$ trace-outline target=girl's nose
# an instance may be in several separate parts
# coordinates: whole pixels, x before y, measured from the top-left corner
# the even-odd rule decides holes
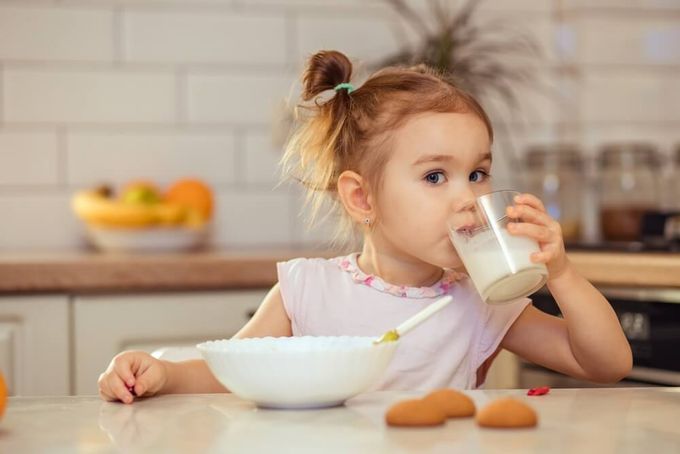
[[[452,211],[450,215],[448,224],[450,229],[459,230],[470,230],[480,225],[475,200],[475,194],[468,185],[461,185],[452,192]]]
[[[456,192],[454,196],[453,207],[453,211],[457,213],[464,212],[471,212],[475,210],[475,195],[470,188],[466,187],[460,187]]]

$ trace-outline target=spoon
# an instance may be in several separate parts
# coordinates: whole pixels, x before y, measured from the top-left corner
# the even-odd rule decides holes
[[[431,304],[408,319],[395,328],[385,333],[379,338],[373,341],[373,344],[378,344],[386,342],[395,341],[429,317],[440,310],[447,305],[452,302],[453,299],[449,294]]]

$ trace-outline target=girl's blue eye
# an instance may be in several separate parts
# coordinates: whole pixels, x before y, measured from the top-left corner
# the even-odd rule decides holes
[[[469,179],[470,182],[481,182],[485,180],[490,177],[489,173],[483,170],[477,170],[470,174]]]
[[[445,181],[445,177],[444,173],[440,171],[435,171],[437,172],[432,172],[428,174],[425,176],[425,180],[429,183],[434,184],[440,184],[444,182]]]

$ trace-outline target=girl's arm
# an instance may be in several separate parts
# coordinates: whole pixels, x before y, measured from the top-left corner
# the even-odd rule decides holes
[[[602,383],[614,383],[628,375],[632,366],[632,355],[630,347],[613,310],[603,295],[573,269],[570,264],[568,269],[557,278],[548,283],[548,288],[555,299],[563,315],[563,319],[549,315],[531,306],[527,307],[515,322],[506,335],[501,346],[532,362],[574,377]]]
[[[509,233],[531,237],[538,241],[541,251],[532,256],[533,261],[546,264],[549,273],[548,288],[559,306],[563,319],[546,314],[530,306],[519,316],[504,338],[502,346],[530,361],[572,376],[599,382],[611,383],[620,380],[630,372],[632,365],[632,352],[615,313],[603,295],[583,277],[577,273],[566,257],[560,225],[546,213],[540,200],[529,194],[523,194],[515,200],[516,206],[508,210],[508,215],[514,218],[520,218],[522,222],[509,225]]]
[[[161,361],[165,368],[167,380],[159,393],[207,393],[228,392],[225,388],[213,375],[203,359],[178,362]],[[278,282],[272,288],[265,297],[262,303],[254,315],[233,338],[245,338],[270,336],[275,337],[286,337],[292,335],[291,324],[284,307]]]

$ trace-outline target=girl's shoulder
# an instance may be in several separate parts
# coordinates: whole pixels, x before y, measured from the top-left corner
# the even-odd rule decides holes
[[[299,257],[276,263],[278,266],[293,271],[300,272],[323,269],[337,269],[336,259],[340,257],[333,258],[311,257],[312,258],[304,257]]]
[[[322,276],[328,277],[341,272],[334,258],[322,258],[318,257],[314,258],[300,257],[277,263],[277,269],[280,281],[285,279],[299,284],[308,281],[320,278]]]

